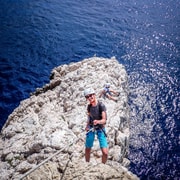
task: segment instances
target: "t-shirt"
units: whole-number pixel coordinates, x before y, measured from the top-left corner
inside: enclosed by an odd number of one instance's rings
[[[105,111],[106,113],[106,108],[104,104],[100,102],[98,102],[96,106],[94,106],[88,105],[88,108],[87,109],[90,115],[91,119],[92,120],[96,120],[94,119],[98,120],[101,120],[102,118],[102,112]]]

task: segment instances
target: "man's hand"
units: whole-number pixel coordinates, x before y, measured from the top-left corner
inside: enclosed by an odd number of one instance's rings
[[[99,124],[99,120],[94,120],[93,123],[95,125]]]

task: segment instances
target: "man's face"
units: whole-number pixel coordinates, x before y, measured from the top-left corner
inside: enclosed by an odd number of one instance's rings
[[[93,103],[95,100],[95,94],[90,94],[86,96],[86,99],[89,100],[90,103]]]

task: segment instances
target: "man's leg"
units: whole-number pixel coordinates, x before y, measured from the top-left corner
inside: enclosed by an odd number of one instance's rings
[[[85,147],[86,145],[85,152],[85,158],[86,162],[89,162],[90,161],[90,157],[91,149],[92,148],[95,136],[95,133],[91,131],[87,133],[86,136],[86,140]]]
[[[117,101],[117,99],[116,99],[110,95],[108,93],[108,98],[115,101],[116,103]]]
[[[101,148],[102,154],[102,163],[104,163],[105,164],[107,160],[108,154],[108,148]]]
[[[91,148],[85,148],[85,159],[87,163],[88,161],[89,163],[90,159]]]
[[[108,144],[107,139],[105,133],[105,129],[101,130],[98,130],[97,134],[98,136],[100,146],[102,153],[102,163],[104,163],[105,164],[107,160],[108,154]]]

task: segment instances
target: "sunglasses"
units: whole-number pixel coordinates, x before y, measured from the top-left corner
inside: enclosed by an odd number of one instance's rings
[[[91,94],[84,97],[87,99],[88,99],[88,98],[93,96],[95,94]]]

